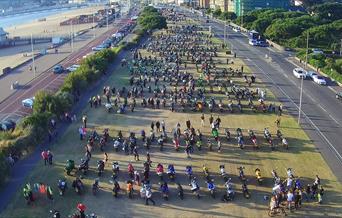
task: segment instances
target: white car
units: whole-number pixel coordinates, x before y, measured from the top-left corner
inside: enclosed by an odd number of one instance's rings
[[[306,77],[307,78],[314,79],[312,78],[319,75],[314,71],[309,70],[308,72],[307,70]]]
[[[105,49],[105,47],[100,45],[100,46],[93,47],[92,50],[93,51],[100,51],[104,49]]]
[[[316,75],[318,76],[313,76],[313,81],[318,84],[321,85],[326,85],[327,83],[324,77],[322,76],[320,76]]]
[[[235,27],[234,26],[233,31],[237,32],[241,32],[240,28],[239,27]]]
[[[24,99],[22,102],[23,107],[32,109],[33,107],[34,99],[35,99],[33,96],[32,98]]]
[[[66,69],[68,72],[73,72],[77,70],[80,66],[80,65],[75,64],[71,66]]]
[[[293,70],[293,74],[296,78],[300,79],[301,78],[305,79],[307,74],[307,73],[304,69],[300,68],[296,68]]]

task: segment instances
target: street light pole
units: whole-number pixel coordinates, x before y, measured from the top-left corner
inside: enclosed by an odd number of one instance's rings
[[[301,113],[302,101],[303,87],[303,83],[304,77],[302,76],[301,80],[300,95],[299,110],[298,120],[298,124],[300,124]],[[307,31],[306,49],[306,54],[305,69],[307,69],[308,55],[309,39],[309,32]]]
[[[224,30],[224,45],[226,45],[226,22],[227,22],[225,19]]]
[[[34,79],[36,76],[35,61],[34,57],[33,42],[33,36],[31,33],[31,43],[32,57],[32,69],[34,73]]]

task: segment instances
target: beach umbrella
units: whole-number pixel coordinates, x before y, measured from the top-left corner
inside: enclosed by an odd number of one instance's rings
[[[82,212],[86,210],[86,206],[84,204],[80,203],[77,204],[77,208],[79,211],[83,211]]]

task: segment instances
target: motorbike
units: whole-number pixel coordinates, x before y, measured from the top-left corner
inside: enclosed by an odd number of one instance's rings
[[[246,179],[245,175],[243,169],[244,171],[244,167],[243,166],[239,166],[241,167],[237,168],[239,171],[239,177],[241,181],[245,181]]]
[[[101,160],[97,161],[98,176],[100,177],[103,173],[104,171],[105,164],[103,160]]]
[[[146,138],[145,143],[144,141],[144,146],[148,151],[150,149],[151,141],[151,139],[150,138]]]
[[[196,142],[196,146],[199,151],[201,151],[202,147],[202,142],[203,141],[199,140]]]
[[[169,165],[168,166],[167,174],[170,180],[173,181],[175,180],[175,175],[176,173],[173,165],[171,164]]]
[[[130,179],[128,182],[127,180],[127,194],[130,199],[134,198],[133,197],[133,183]]]
[[[282,146],[286,149],[288,150],[289,146],[288,147],[288,143],[286,139],[287,138],[282,138]]]
[[[76,193],[81,194],[82,194],[84,190],[84,186],[82,181],[78,178],[77,178],[73,181],[72,186],[74,189]]]
[[[192,166],[188,165],[187,167],[186,165],[186,170],[185,170],[186,172],[187,178],[188,176],[189,186],[191,186],[192,176],[193,175]]]
[[[129,178],[133,179],[134,173],[134,168],[132,164],[130,162],[128,165],[128,170]]]
[[[61,215],[59,211],[57,210],[50,210],[50,214],[52,214],[52,218],[61,218]]]
[[[184,192],[182,187],[180,183],[177,183],[177,186],[178,196],[182,201],[184,198]]]
[[[257,140],[256,136],[252,130],[248,130],[249,136],[252,143],[255,149],[258,149],[259,147],[257,144]]]
[[[244,140],[242,135],[238,135],[240,136],[237,136],[238,145],[240,149],[243,149],[244,147]]]
[[[282,134],[280,130],[278,129],[276,134],[278,139],[282,140]]]
[[[146,138],[146,134],[144,130],[142,130],[141,133],[141,137],[143,142],[145,142]]]
[[[195,177],[194,177],[191,182],[191,190],[198,199],[200,199],[199,190],[200,188]]]
[[[231,180],[230,178],[228,182],[227,180],[226,187],[226,193],[223,195],[222,200],[223,201],[227,202],[229,201],[233,201],[235,196],[235,192],[234,192],[232,183],[229,181]]]
[[[178,138],[177,137],[173,139],[174,146],[176,151],[179,151],[180,143]]]
[[[65,179],[60,179],[58,182],[58,187],[60,196],[63,196],[67,188],[67,183]]]
[[[259,185],[261,185],[263,180],[261,174],[261,170],[258,168],[256,168],[255,171],[256,178]]]
[[[112,174],[113,172],[112,179],[115,180],[116,180],[118,176],[119,172],[119,165],[117,161],[114,161],[112,164]]]
[[[98,193],[99,189],[99,180],[97,179],[95,179],[94,183],[92,185],[92,192],[94,196]]]
[[[114,145],[114,149],[117,153],[118,152],[121,145],[121,143],[119,139],[116,139],[114,142],[113,147]]]
[[[220,174],[224,181],[225,182],[227,182],[229,178],[228,175],[225,171],[225,166],[224,165],[220,165],[219,168],[220,170]]]
[[[269,142],[269,139],[272,137],[268,129],[266,127],[264,130],[264,137],[267,142]]]
[[[276,171],[273,169],[271,172],[273,180],[274,180],[274,184],[277,185],[281,183],[281,180]]]
[[[81,162],[78,168],[78,171],[80,171],[84,174],[82,175],[86,175],[89,169],[89,158],[85,158],[87,159],[81,159]]]
[[[120,190],[120,186],[118,182],[116,181],[114,181],[114,183],[112,191],[113,195],[115,198],[118,197],[118,193]]]
[[[210,177],[209,170],[204,164],[202,170],[203,168],[204,179],[205,177],[206,181],[210,181],[211,180]]]
[[[229,141],[231,137],[231,133],[230,135],[229,129],[225,129],[225,134],[227,141]]]
[[[249,199],[251,196],[248,189],[246,181],[242,184],[242,188],[243,196],[247,199]]]
[[[206,182],[207,184],[208,191],[209,191],[212,198],[215,198],[215,188],[216,188],[213,182],[213,180],[208,181]]]
[[[65,165],[65,170],[67,174],[67,175],[71,175],[70,174],[75,167],[75,164],[73,160],[67,160],[66,167]]]
[[[163,166],[162,164],[158,163],[156,170],[156,172],[158,176],[159,177],[161,182],[164,181],[163,178],[164,171]]]
[[[169,190],[168,186],[166,182],[162,183],[160,187],[162,194],[162,195],[164,199],[164,200],[168,200],[169,196]]]
[[[160,151],[164,150],[163,149],[164,140],[163,139],[161,135],[158,139],[158,141],[157,141],[160,148]]]

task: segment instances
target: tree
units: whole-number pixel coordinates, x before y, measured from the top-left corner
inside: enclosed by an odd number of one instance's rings
[[[237,17],[235,13],[233,12],[223,12],[220,17],[222,20],[235,20]]]
[[[213,16],[215,17],[219,17],[222,13],[221,9],[219,8],[217,9],[213,12]]]

